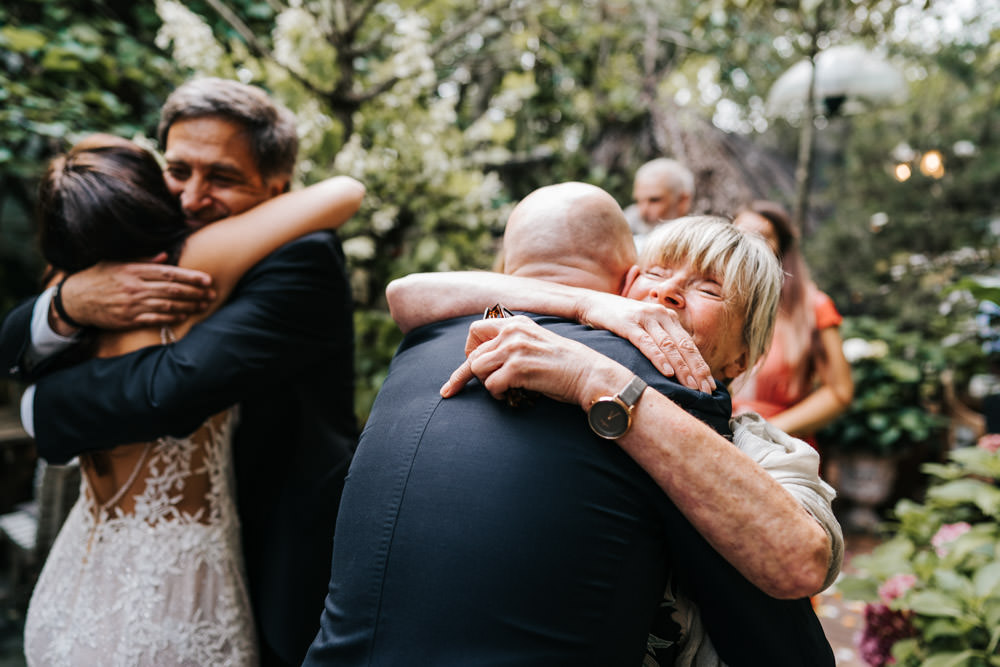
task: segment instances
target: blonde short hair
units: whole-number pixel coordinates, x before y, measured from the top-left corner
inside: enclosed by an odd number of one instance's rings
[[[713,216],[687,216],[662,224],[647,237],[638,263],[643,269],[659,266],[690,266],[697,271],[710,275],[721,283],[724,295],[730,304],[731,312],[744,318],[742,339],[747,348],[747,367],[751,368],[765,353],[771,341],[781,289],[783,275],[779,262],[764,240],[757,235],[745,233],[724,218]]]

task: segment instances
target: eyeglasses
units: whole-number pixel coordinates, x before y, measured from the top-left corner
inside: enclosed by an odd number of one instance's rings
[[[508,405],[515,408],[522,407],[532,407],[534,398],[538,396],[537,392],[529,391],[521,388],[511,387],[505,393],[505,398]],[[483,319],[503,318],[514,317],[513,313],[501,304],[497,303],[492,306],[486,308],[484,312]]]

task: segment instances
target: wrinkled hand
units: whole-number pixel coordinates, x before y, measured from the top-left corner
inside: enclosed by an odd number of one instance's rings
[[[467,359],[451,376],[441,389],[441,394],[446,398],[455,396],[472,377],[478,378],[491,395],[500,400],[509,388],[520,388],[538,392],[558,401],[586,405],[594,398],[587,382],[597,370],[617,363],[584,345],[551,332],[523,315],[510,318],[481,320],[471,324],[466,346]]]
[[[663,375],[674,377],[685,386],[708,393],[712,392],[716,385],[709,368],[689,333],[682,327],[675,312],[659,304],[639,301],[614,295],[595,292],[588,300],[580,320],[592,327],[608,330],[628,340],[646,356]]]
[[[159,263],[167,259],[164,252],[145,263],[103,262],[70,276],[62,287],[62,303],[71,318],[79,323],[104,329],[125,329],[143,325],[173,324],[184,320],[191,314],[203,311],[216,296],[211,287],[211,276],[202,272]]]

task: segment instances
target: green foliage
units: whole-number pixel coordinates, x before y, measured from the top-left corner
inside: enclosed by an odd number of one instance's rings
[[[842,589],[847,597],[867,601],[866,622],[861,644],[863,657],[887,656],[892,635],[885,631],[890,624],[908,626],[911,631],[900,633],[890,652],[900,666],[996,664],[1000,655],[1000,482],[1000,455],[988,439],[979,446],[952,451],[946,464],[925,465],[925,470],[935,478],[923,504],[905,500],[897,503],[890,538],[868,555],[858,556],[851,562],[860,572],[843,580]]]
[[[824,131],[828,135],[819,166],[827,195],[817,201],[827,218],[804,243],[816,281],[834,298],[847,319],[843,336],[885,340],[890,347],[886,359],[867,359],[854,366],[856,399],[849,412],[823,435],[836,447],[839,440],[861,448],[866,437],[886,452],[934,425],[926,410],[935,406],[941,372],[950,371],[960,392],[972,376],[986,372],[990,363],[974,319],[978,303],[992,294],[980,276],[996,276],[998,255],[994,226],[1000,198],[991,183],[1000,168],[1000,146],[996,141],[996,94],[968,72],[996,60],[995,49],[986,44],[958,41],[944,44],[936,54],[920,53],[905,43],[897,45],[910,80],[910,100],[902,107],[835,120]],[[941,152],[945,173],[925,176],[918,164],[928,150]],[[901,182],[893,174],[898,164],[908,165],[913,175]],[[884,400],[896,404],[887,414]]]
[[[36,183],[46,161],[75,138],[100,130],[130,137],[153,133],[160,103],[178,75],[168,58],[151,46],[159,20],[149,6],[120,2],[93,0],[66,5],[37,0],[26,0],[0,6],[0,136],[4,137],[0,150],[0,313],[17,299],[37,291],[41,260],[35,251],[32,212]]]
[[[933,341],[926,341],[920,331],[899,331],[892,322],[880,322],[871,318],[859,317],[845,321],[842,327],[845,354],[851,363],[856,397],[845,413],[819,433],[818,439],[831,451],[846,452],[861,451],[889,456],[904,453],[913,446],[929,442],[935,447],[939,445],[945,421],[928,408],[937,397],[939,389],[939,376],[945,365],[940,346]]]
[[[995,65],[999,54],[989,43],[975,43],[971,26],[965,39],[942,44],[934,54],[905,42],[896,44],[897,62],[909,79],[910,98],[904,106],[837,120],[824,130],[829,143],[821,151],[820,172],[828,194],[818,202],[827,218],[805,242],[815,279],[832,295],[846,316],[864,315],[893,321],[901,331],[920,331],[928,341],[945,341],[951,336],[969,339],[969,306],[976,304],[965,287],[970,276],[995,274],[998,260],[996,234],[991,226],[1000,206],[1000,194],[993,185],[1000,173],[996,90],[971,71],[984,72]],[[926,175],[918,168],[921,157],[931,149],[941,152],[944,174]],[[961,362],[959,382],[984,367],[968,353]],[[902,183],[893,176],[896,166],[906,165],[913,174]]]
[[[373,310],[356,312],[354,320],[356,348],[355,374],[358,379],[356,389],[356,402],[360,420],[364,422],[388,372],[389,363],[402,338],[402,334],[388,313]]]

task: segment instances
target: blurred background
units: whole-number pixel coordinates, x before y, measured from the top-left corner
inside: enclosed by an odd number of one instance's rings
[[[696,174],[694,213],[730,214],[752,198],[782,202],[802,225],[802,246],[816,282],[846,318],[841,330],[857,389],[850,409],[818,436],[826,476],[838,489],[843,522],[854,532],[873,534],[897,500],[921,498],[927,483],[920,467],[970,445],[990,429],[989,409],[1000,388],[993,361],[999,348],[1000,124],[1000,0],[404,0],[159,0],[148,4],[115,0],[25,0],[0,6],[0,313],[37,291],[42,267],[35,246],[32,211],[37,181],[48,159],[88,132],[113,132],[154,146],[158,108],[171,88],[194,74],[230,77],[262,86],[297,113],[302,144],[297,179],[306,184],[335,173],[351,174],[368,186],[364,207],[343,230],[356,306],[358,415],[363,421],[401,336],[386,311],[383,292],[388,280],[414,272],[490,267],[510,206],[538,185],[577,179],[603,186],[625,206],[631,202],[632,177],[639,164],[659,156],[674,157]],[[0,514],[39,499],[40,471],[13,414],[20,388],[2,385],[0,398]],[[14,583],[0,583],[5,600],[24,594]],[[17,570],[7,548],[0,565]]]

